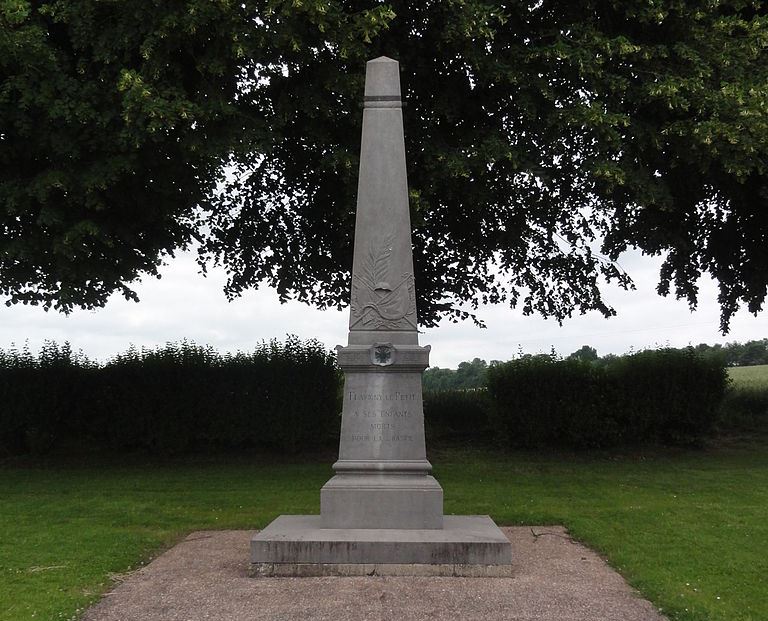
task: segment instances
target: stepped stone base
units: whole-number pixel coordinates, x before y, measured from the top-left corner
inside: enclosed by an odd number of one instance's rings
[[[506,537],[488,516],[443,516],[443,529],[336,529],[322,528],[320,516],[281,516],[251,539],[251,574],[259,576],[309,576],[396,575],[431,576],[511,576],[511,545]]]
[[[338,474],[325,484],[321,491],[321,519],[319,528],[330,529],[389,529],[394,523],[401,529],[443,529],[443,490],[432,476],[381,473],[377,474]]]

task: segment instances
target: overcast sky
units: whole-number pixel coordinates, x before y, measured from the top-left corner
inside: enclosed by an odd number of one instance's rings
[[[272,289],[255,290],[230,303],[222,292],[225,276],[222,270],[210,270],[208,277],[200,276],[192,252],[173,258],[162,271],[162,279],[148,278],[136,288],[142,302],[134,303],[115,295],[105,308],[95,311],[77,311],[68,316],[31,306],[0,307],[0,348],[7,349],[13,341],[20,347],[26,339],[36,352],[44,339],[70,342],[75,349],[81,349],[90,357],[102,361],[132,345],[150,347],[185,338],[201,344],[209,344],[221,351],[248,350],[260,341],[292,333],[304,338],[315,337],[330,347],[346,343],[348,311],[318,310],[297,302],[281,305]],[[714,283],[704,279],[700,284],[701,297],[698,312],[690,313],[685,302],[659,297],[655,291],[660,260],[631,254],[621,263],[634,279],[638,290],[626,293],[616,287],[606,288],[608,302],[616,308],[619,316],[607,319],[596,313],[576,317],[559,326],[555,321],[523,316],[522,312],[502,306],[487,306],[478,312],[488,328],[477,328],[470,322],[455,324],[445,321],[439,327],[425,330],[419,342],[432,345],[431,365],[455,368],[459,362],[477,357],[490,361],[511,359],[521,347],[524,352],[547,352],[553,347],[564,356],[586,343],[595,347],[601,355],[658,346],[739,341],[768,337],[768,318],[764,312],[756,318],[742,310],[733,320],[730,334],[724,337],[718,332],[719,314]]]

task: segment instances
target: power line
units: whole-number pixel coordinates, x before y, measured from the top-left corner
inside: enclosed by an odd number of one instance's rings
[[[710,326],[718,322],[713,321],[693,324],[680,324],[669,326],[662,326],[605,332],[588,334],[574,335],[565,334],[561,335],[549,336],[538,339],[516,341],[521,344],[528,343],[539,343],[551,340],[562,339],[579,339],[598,338],[602,337],[626,334],[654,331],[659,331],[683,328]]]

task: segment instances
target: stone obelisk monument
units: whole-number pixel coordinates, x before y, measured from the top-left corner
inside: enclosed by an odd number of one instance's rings
[[[367,63],[356,219],[348,346],[337,346],[338,362],[345,376],[339,459],[334,465],[335,476],[321,489],[321,516],[281,516],[251,540],[251,560],[254,573],[261,575],[367,575],[372,573],[396,575],[507,575],[510,567],[512,547],[488,516],[443,516],[443,490],[430,474],[431,464],[426,460],[421,375],[427,367],[430,348],[419,346],[418,337],[399,72],[399,63],[384,56]]]

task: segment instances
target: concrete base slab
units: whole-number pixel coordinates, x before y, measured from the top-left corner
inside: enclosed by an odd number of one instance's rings
[[[488,516],[444,516],[444,529],[322,529],[320,516],[281,516],[251,539],[251,562],[255,575],[309,576],[328,575],[449,575],[453,576],[502,575],[512,561],[511,543]],[[353,570],[350,565],[361,566]],[[425,566],[436,566],[427,570]]]

